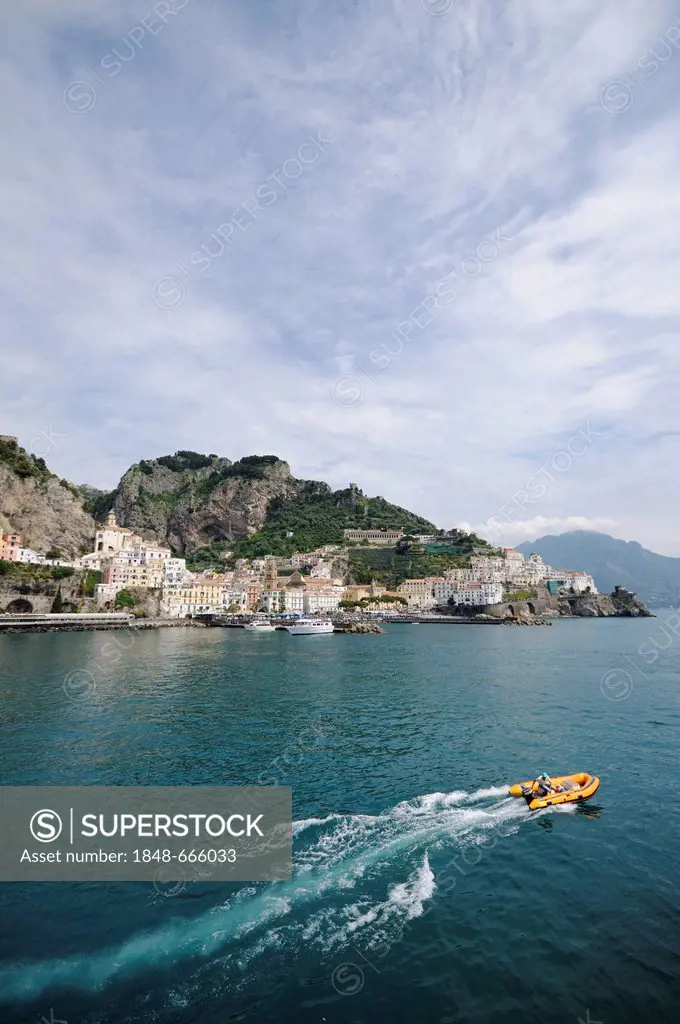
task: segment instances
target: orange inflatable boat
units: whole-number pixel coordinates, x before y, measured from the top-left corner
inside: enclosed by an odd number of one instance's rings
[[[557,787],[558,791],[545,795],[540,794],[537,780],[518,783],[508,788],[509,795],[516,797],[524,797],[530,810],[534,810],[568,802],[584,801],[590,798],[598,789],[600,782],[598,778],[588,773],[579,773],[571,775],[550,777],[553,787]]]

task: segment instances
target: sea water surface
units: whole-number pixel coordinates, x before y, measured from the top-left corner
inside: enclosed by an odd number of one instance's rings
[[[90,633],[0,637],[0,770],[5,785],[240,785],[265,781],[294,787],[294,881],[269,884],[6,883],[0,887],[0,1019],[5,1024],[41,1020],[83,1024],[203,1024],[243,1020],[262,1022],[575,1022],[613,1024],[676,1021],[680,992],[680,952],[678,746],[680,720],[680,643],[663,612],[654,620],[564,620],[546,628],[422,625],[388,625],[386,635],[256,636],[239,630],[173,629],[133,634]],[[585,770],[599,774],[601,789],[587,805],[533,812],[506,795],[506,785],[545,771],[555,774]]]

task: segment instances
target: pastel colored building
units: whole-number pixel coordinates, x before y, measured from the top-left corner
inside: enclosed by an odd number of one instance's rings
[[[16,562],[20,561],[21,542],[21,534],[17,533],[4,533],[0,535],[0,559],[11,562]]]
[[[225,613],[227,605],[225,604],[230,592],[229,584],[219,577],[200,577],[188,584],[164,589],[161,606],[164,615],[170,618],[185,618],[189,616],[204,614],[211,614],[220,615]]]
[[[437,588],[443,586],[452,589],[455,585],[442,577],[429,577],[404,580],[397,588],[396,593],[407,600],[409,607],[423,609],[430,609],[438,602],[437,593]]]

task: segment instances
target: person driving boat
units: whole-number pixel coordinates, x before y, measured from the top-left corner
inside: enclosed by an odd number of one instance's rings
[[[544,797],[557,792],[564,792],[564,787],[558,784],[553,784],[550,776],[546,773],[541,773],[536,780],[533,787],[534,790],[539,796]]]

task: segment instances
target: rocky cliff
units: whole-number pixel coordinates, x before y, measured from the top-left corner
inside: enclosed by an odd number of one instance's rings
[[[0,440],[0,528],[2,532],[13,531],[21,533],[23,545],[43,552],[56,547],[66,555],[77,555],[91,550],[95,531],[95,521],[83,507],[82,499],[74,486],[58,478],[48,470],[43,460],[30,454],[13,442]]]
[[[407,532],[435,532],[434,524],[379,497],[367,497],[356,485],[334,492],[326,483],[293,478],[288,464],[275,456],[246,456],[235,462],[218,456],[185,451],[137,463],[126,472],[114,492],[107,493],[86,485],[78,487],[51,474],[42,459],[31,456],[13,442],[0,440],[0,520],[4,529],[22,532],[25,545],[43,552],[54,546],[71,555],[92,550],[96,521],[102,521],[108,511],[114,509],[118,523],[131,528],[145,537],[166,543],[180,554],[201,553],[211,565],[227,546],[244,557],[269,554],[285,555],[329,543],[342,543],[345,528],[400,528]]]
[[[345,527],[399,528],[427,533],[437,529],[428,521],[379,497],[368,498],[354,485],[336,492],[323,482],[297,479],[291,475],[289,465],[275,456],[247,456],[235,462],[216,456],[181,450],[173,455],[139,462],[127,471],[109,501],[119,523],[170,545],[175,551],[186,553],[221,542],[244,556],[271,554],[287,555],[300,550],[309,550],[320,544],[342,542]]]
[[[653,617],[653,614],[635,594],[623,587],[617,586],[611,595],[603,594],[590,595],[586,594],[570,597],[558,598],[558,607],[560,614],[582,617]]]
[[[538,620],[542,617],[568,616],[573,617],[653,617],[653,614],[637,596],[623,587],[616,587],[612,594],[589,594],[557,597],[547,595],[527,601],[515,601],[489,605],[480,610],[463,605],[443,607],[439,610],[453,615],[506,620]]]
[[[291,476],[288,464],[273,456],[247,457],[235,463],[215,455],[204,456],[191,452],[179,452],[174,455],[135,464],[125,473],[111,499],[119,523],[158,540],[167,542],[176,551],[184,552],[221,541],[230,541],[249,536],[264,525],[270,503],[275,499],[295,500],[300,490],[300,483]]]

